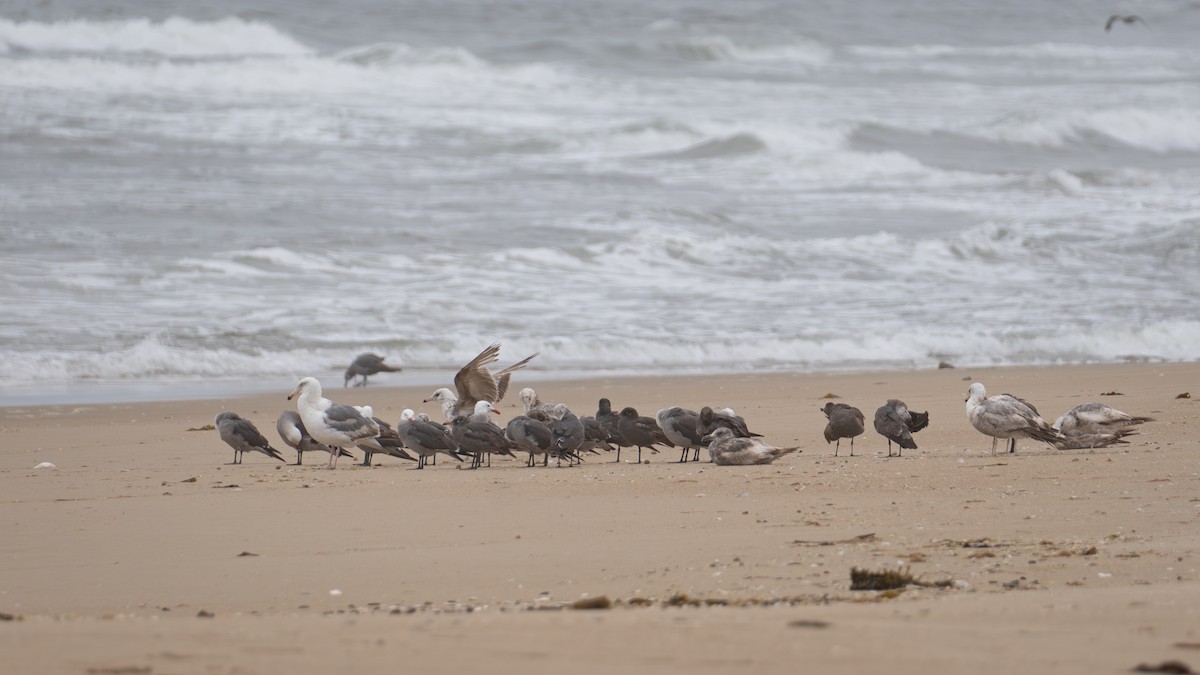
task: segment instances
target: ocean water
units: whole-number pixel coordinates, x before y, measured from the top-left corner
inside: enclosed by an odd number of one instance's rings
[[[8,0],[0,15],[0,403],[169,390],[177,395],[320,374],[335,377],[358,351],[376,350],[410,371],[387,381],[439,381],[493,340],[504,343],[504,363],[538,350],[540,373],[612,374],[931,367],[942,359],[961,365],[1196,360],[1200,350],[1200,2],[1156,0],[1099,7],[1093,2],[840,2],[479,0],[209,3]],[[1110,11],[1139,14],[1145,21],[1102,29]]]

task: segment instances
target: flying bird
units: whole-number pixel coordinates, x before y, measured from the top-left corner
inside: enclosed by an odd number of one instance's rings
[[[366,386],[368,376],[383,372],[401,372],[401,367],[384,364],[385,357],[372,353],[364,353],[357,356],[346,370],[344,377],[344,387],[348,386],[351,381],[358,377],[362,377],[361,382],[356,382],[355,386]]]
[[[446,419],[451,420],[460,415],[471,415],[477,401],[484,400],[499,404],[508,389],[511,374],[517,370],[524,368],[534,357],[539,356],[537,352],[493,374],[486,366],[499,360],[500,345],[496,343],[486,348],[458,371],[454,378],[455,391],[445,388],[438,389],[423,402],[438,402],[442,407]]]
[[[1139,16],[1135,15],[1118,15],[1114,14],[1109,17],[1105,25],[1105,31],[1110,32],[1116,23],[1121,22],[1128,25],[1141,21],[1143,24],[1147,23]]]
[[[241,464],[245,452],[256,451],[280,461],[286,462],[282,455],[270,445],[268,441],[251,422],[232,412],[221,412],[214,418],[214,425],[219,432],[220,438],[234,449],[234,459],[233,464]]]

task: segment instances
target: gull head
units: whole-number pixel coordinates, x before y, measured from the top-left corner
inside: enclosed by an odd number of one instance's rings
[[[319,398],[322,393],[321,385],[317,379],[312,377],[304,377],[299,382],[294,390],[288,395],[287,399],[290,400],[299,396],[309,395],[313,395]]]
[[[473,414],[477,415],[489,412],[496,414],[500,414],[499,410],[493,407],[492,403],[488,401],[480,400],[475,405],[473,412]]]
[[[240,419],[239,415],[233,412],[227,411],[216,414],[213,425],[219,427],[223,422],[230,421],[234,421]]]
[[[538,404],[539,400],[535,391],[531,388],[526,387],[519,392],[519,398],[527,412],[533,407]]]
[[[967,402],[973,401],[977,403],[985,399],[987,396],[985,388],[983,384],[978,382],[974,382],[969,386]]]
[[[416,418],[415,412],[411,409],[406,408],[402,412],[400,416],[400,424],[408,423],[412,421]]]
[[[423,402],[437,402],[441,403],[458,401],[456,396],[449,388],[439,388],[428,398],[423,400]]]
[[[729,439],[734,437],[734,432],[730,429],[726,427],[719,427],[711,433],[705,436],[701,440],[701,442],[709,445]]]

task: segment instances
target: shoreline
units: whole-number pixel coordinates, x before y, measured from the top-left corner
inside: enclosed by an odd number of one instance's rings
[[[801,448],[771,465],[721,468],[706,462],[678,464],[676,452],[646,453],[642,465],[602,454],[575,468],[525,468],[523,459],[497,459],[491,469],[463,470],[446,460],[421,472],[385,456],[373,468],[282,465],[255,453],[236,467],[214,431],[194,431],[222,409],[238,410],[274,442],[274,418],[289,405],[285,391],[212,400],[0,408],[0,490],[5,506],[0,612],[20,620],[0,621],[0,644],[18,672],[263,672],[322,673],[347,662],[363,669],[403,662],[423,673],[489,668],[527,672],[727,672],[733,664],[750,664],[762,672],[792,673],[799,662],[833,674],[883,669],[913,673],[964,668],[976,672],[1118,672],[1171,659],[1200,664],[1200,632],[1200,442],[1200,363],[598,379],[512,383],[591,415],[601,395],[650,415],[665,405],[731,405],[770,443]],[[1090,399],[1154,418],[1125,446],[1062,452],[1022,440],[1015,455],[990,455],[990,440],[969,427],[963,407],[968,377],[1035,402],[1047,419]],[[912,450],[891,459],[869,419],[886,398],[900,398],[932,419]],[[869,421],[852,457],[824,442],[822,406],[829,392],[862,409]],[[375,387],[328,390],[337,402],[371,405],[387,421],[429,394],[428,387]],[[949,581],[949,588],[909,588],[893,594],[849,590],[849,571],[905,568],[923,581]],[[608,611],[537,611],[601,595],[619,604]],[[513,391],[500,406],[500,424],[520,412]]]
[[[266,376],[254,378],[161,379],[149,378],[130,380],[94,380],[16,385],[0,385],[0,408],[64,405],[90,405],[217,400],[264,395],[271,391],[291,388],[300,377]],[[864,367],[835,367],[802,369],[684,372],[670,369],[639,373],[601,372],[570,370],[555,371],[526,369],[520,372],[521,379],[528,384],[666,377],[805,376],[836,374],[904,373],[938,369],[938,363],[926,366]],[[406,370],[402,373],[377,375],[371,387],[409,388],[450,386],[455,372],[450,370]],[[957,371],[1035,368],[1061,368],[1117,366],[1162,366],[1194,364],[1200,361],[1153,361],[1128,362],[1016,364],[953,367]],[[335,383],[343,380],[341,371],[327,370],[314,374],[327,389],[342,388]]]

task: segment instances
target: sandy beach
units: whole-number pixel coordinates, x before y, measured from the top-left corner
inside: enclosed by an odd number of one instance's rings
[[[274,424],[288,392],[240,399],[107,405],[0,408],[0,561],[0,646],[11,673],[323,673],[405,669],[412,672],[726,672],[749,665],[757,672],[1032,672],[1115,673],[1174,660],[1200,670],[1200,363],[1175,363],[806,374],[604,379],[514,384],[499,421],[520,413],[514,390],[533,383],[541,397],[592,415],[601,396],[649,415],[663,406],[731,405],[773,444],[802,448],[770,466],[719,467],[707,462],[677,464],[678,453],[647,454],[641,466],[602,455],[574,468],[526,468],[521,461],[498,459],[488,468],[467,472],[446,459],[420,473],[408,463],[377,455],[377,466],[325,470],[320,456],[286,467],[257,454],[231,467],[232,452],[213,431],[196,431],[224,409],[240,413],[276,442]],[[972,430],[963,411],[968,379],[1034,402],[1050,422],[1074,405],[1091,400],[1157,419],[1123,446],[1063,452],[1022,440],[1015,455],[990,455],[991,440]],[[931,414],[931,426],[915,436],[919,449],[888,459],[885,440],[870,428],[873,411],[889,397]],[[376,415],[394,423],[407,406],[438,415],[425,386],[346,389],[327,382],[326,394],[338,402],[373,405]],[[869,430],[836,458],[822,437],[826,393],[864,410]],[[850,570],[901,568],[934,585],[890,592],[850,591]],[[563,609],[574,602],[604,596],[614,605],[604,610]]]

